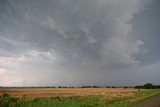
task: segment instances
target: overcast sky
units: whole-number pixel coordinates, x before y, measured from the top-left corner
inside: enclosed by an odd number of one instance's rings
[[[61,85],[70,86],[93,85],[134,85],[143,84],[149,82],[156,84],[160,84],[160,26],[160,0],[0,0],[0,86],[56,86]]]

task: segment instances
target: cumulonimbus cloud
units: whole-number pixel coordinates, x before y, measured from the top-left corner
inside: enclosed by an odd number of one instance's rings
[[[148,1],[138,0],[130,1],[132,0],[60,0],[37,0],[31,1],[19,0],[13,1],[5,0],[1,8],[5,11],[0,13],[0,21],[4,21],[0,26],[3,30],[0,35],[1,46],[0,47],[1,52],[0,55],[0,66],[1,68],[0,75],[8,77],[7,76],[10,70],[10,75],[17,74],[16,78],[21,78],[19,83],[16,85],[41,85],[40,83],[50,85],[67,84],[71,85],[77,83],[82,83],[81,78],[86,82],[91,80],[96,83],[97,83],[103,80],[105,81],[109,80],[111,75],[113,77],[116,72],[120,72],[131,67],[136,67],[143,63],[134,56],[143,53],[148,53],[143,46],[144,42],[140,39],[135,39],[132,33],[132,20],[134,16],[144,5]],[[31,80],[36,81],[36,82],[32,84],[31,81],[27,80],[23,73],[27,75],[32,75]],[[48,77],[44,83],[43,77]],[[3,85],[5,80],[1,79]],[[7,80],[12,82],[12,78]],[[14,85],[14,82],[9,85]],[[104,74],[105,74],[107,79],[106,80]],[[4,45],[6,43],[8,47]]]

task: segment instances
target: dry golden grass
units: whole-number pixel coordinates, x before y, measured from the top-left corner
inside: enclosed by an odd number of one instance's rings
[[[2,93],[7,93],[11,95],[11,96],[18,97],[24,97],[22,96],[33,97],[46,98],[60,96],[80,96],[97,95],[102,95],[107,97],[124,96],[132,96],[134,91],[138,91],[136,89],[128,88],[129,89],[119,88],[0,88],[0,95],[4,94]]]

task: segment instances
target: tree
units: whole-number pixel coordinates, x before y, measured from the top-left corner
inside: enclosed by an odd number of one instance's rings
[[[147,84],[144,84],[144,88],[149,89],[150,89],[154,88],[153,84],[149,83],[145,83]]]

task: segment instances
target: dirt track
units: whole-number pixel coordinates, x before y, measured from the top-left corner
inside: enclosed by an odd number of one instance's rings
[[[158,95],[155,95],[150,98],[149,98],[141,103],[138,104],[133,107],[160,107],[160,94],[156,94]]]

